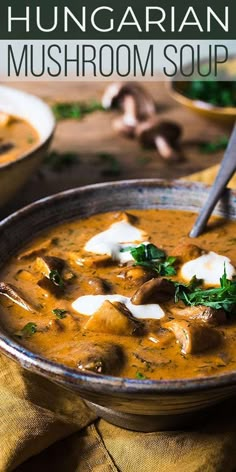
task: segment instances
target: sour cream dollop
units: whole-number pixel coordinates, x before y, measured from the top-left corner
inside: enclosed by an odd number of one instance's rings
[[[214,285],[220,285],[220,279],[224,272],[224,267],[227,275],[227,278],[231,280],[236,273],[235,268],[228,257],[220,255],[212,251],[195,259],[189,261],[184,264],[181,269],[181,275],[186,281],[190,281],[195,275],[199,279],[204,280],[205,284]]]
[[[82,296],[75,300],[72,304],[72,308],[80,314],[88,316],[92,316],[102,305],[106,300],[113,302],[117,301],[125,305],[136,319],[153,319],[158,320],[162,318],[165,314],[161,307],[157,304],[137,305],[132,304],[130,298],[117,294],[112,295],[88,295]]]
[[[112,259],[123,263],[127,262],[133,259],[129,251],[125,252],[121,250],[128,246],[135,246],[138,244],[143,242],[147,238],[146,233],[133,225],[126,221],[122,220],[122,221],[112,224],[108,230],[99,233],[90,239],[85,245],[84,249],[89,252],[99,255],[110,255]]]

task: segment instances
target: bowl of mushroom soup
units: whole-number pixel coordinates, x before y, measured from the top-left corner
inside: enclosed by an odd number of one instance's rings
[[[1,85],[0,88],[0,204],[3,205],[12,198],[28,179],[33,172],[39,167],[46,152],[49,146],[55,130],[55,120],[52,112],[49,106],[37,97],[10,87]]]
[[[208,196],[209,188],[202,185],[175,181],[149,180],[134,180],[93,185],[61,193],[34,203],[10,216],[0,223],[0,307],[1,313],[0,336],[0,349],[23,367],[77,393],[101,416],[113,423],[132,430],[149,431],[180,428],[207,414],[210,409],[236,392],[235,338],[236,289],[235,274],[236,257],[234,237],[236,221],[236,194],[232,190],[226,193],[223,201],[219,203],[205,233],[193,241],[188,235],[197,213]]]

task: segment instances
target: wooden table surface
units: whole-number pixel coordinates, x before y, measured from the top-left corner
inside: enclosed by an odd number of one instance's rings
[[[210,122],[187,110],[173,100],[169,95],[167,89],[162,82],[143,84],[153,95],[157,104],[158,112],[160,119],[171,119],[182,125],[184,130],[183,140],[185,160],[179,163],[167,163],[158,156],[155,150],[146,150],[141,148],[137,141],[118,136],[112,129],[111,122],[114,116],[114,112],[96,112],[79,121],[71,120],[59,122],[52,145],[52,149],[60,153],[76,153],[78,160],[73,164],[58,171],[53,170],[46,164],[35,174],[10,206],[4,209],[2,216],[38,198],[66,189],[98,182],[113,180],[145,178],[179,178],[213,165],[219,162],[222,156],[222,152],[208,155],[201,152],[198,145],[202,141],[210,141],[225,134],[225,130],[214,123]],[[87,102],[93,99],[100,99],[108,83],[44,82],[17,82],[10,85],[37,95],[51,103],[55,101],[80,101]],[[109,159],[101,158],[100,154],[107,154],[115,160],[116,173],[112,174]]]

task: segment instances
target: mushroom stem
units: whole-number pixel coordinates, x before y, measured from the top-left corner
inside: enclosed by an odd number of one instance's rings
[[[104,109],[108,109],[112,108],[116,97],[118,97],[121,89],[122,87],[122,83],[118,84],[119,83],[115,83],[109,86],[108,86],[103,95],[101,102]]]
[[[113,128],[118,132],[130,137],[134,136],[135,133],[135,129],[137,125],[137,108],[135,100],[133,96],[132,95],[128,95],[124,97],[123,102],[123,107],[124,113],[122,117],[118,118],[113,121]]]
[[[111,84],[106,90],[102,98],[103,107],[107,109],[116,108],[123,110],[123,116],[115,120],[113,124],[114,129],[130,137],[134,136],[136,128],[139,122],[143,122],[153,117],[156,112],[154,99],[138,84],[130,83]]]
[[[157,150],[161,156],[162,157],[167,160],[175,160],[179,159],[179,155],[178,150],[171,147],[171,146],[164,137],[160,136],[156,136],[154,139],[155,145],[157,149]]]
[[[136,103],[133,96],[131,95],[127,95],[124,99],[123,105],[124,109],[124,113],[123,118],[124,123],[129,126],[135,127],[137,123],[137,110]]]
[[[136,134],[141,144],[145,147],[155,147],[162,158],[166,160],[179,160],[181,156],[180,153],[180,144],[179,144],[182,131],[180,126],[174,122],[168,121],[157,122],[152,120],[141,124],[137,127]]]

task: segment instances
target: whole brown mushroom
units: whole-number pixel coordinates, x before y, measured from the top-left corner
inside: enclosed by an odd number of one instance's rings
[[[141,123],[136,129],[136,135],[142,145],[147,148],[156,148],[158,152],[163,159],[170,160],[179,160],[182,158],[181,151],[180,140],[182,133],[182,129],[177,123],[170,121],[164,121],[160,122],[154,121],[147,121],[149,122]]]
[[[139,122],[143,122],[153,117],[156,112],[155,102],[149,93],[142,87],[138,84],[130,82],[126,83],[119,83],[110,85],[106,90],[102,98],[102,104],[105,109],[117,108],[123,110],[123,115],[113,121],[113,126],[115,130],[132,138],[135,134],[135,129]]]

